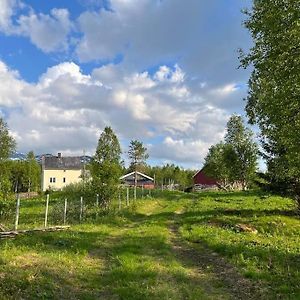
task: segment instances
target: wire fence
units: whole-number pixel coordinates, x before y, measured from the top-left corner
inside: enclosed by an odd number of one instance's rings
[[[103,214],[107,214],[107,208],[104,209],[98,195],[86,195],[83,193],[80,195],[65,197],[58,193],[54,193],[28,199],[16,194],[16,201],[1,201],[0,206],[0,231],[13,230],[22,230],[38,228],[46,228],[50,226],[78,224],[84,222],[94,220]],[[117,213],[133,206],[141,199],[150,199],[159,196],[160,191],[156,190],[149,190],[142,188],[135,188],[123,188],[118,190],[117,198],[110,203],[109,212]]]

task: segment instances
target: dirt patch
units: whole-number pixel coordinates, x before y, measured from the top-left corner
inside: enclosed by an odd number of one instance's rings
[[[256,234],[258,233],[257,229],[252,226],[253,225],[243,224],[236,224],[236,226],[235,226],[238,232],[246,232]]]
[[[193,263],[198,269],[200,273],[210,270],[212,271],[216,279],[220,281],[224,286],[226,292],[231,295],[232,299],[266,299],[266,296],[262,292],[262,288],[252,283],[251,281],[240,274],[237,269],[228,262],[221,256],[210,249],[203,243],[199,242],[196,248],[190,243],[181,238],[177,226],[173,224],[170,227],[172,247],[177,257],[178,257],[184,262]]]

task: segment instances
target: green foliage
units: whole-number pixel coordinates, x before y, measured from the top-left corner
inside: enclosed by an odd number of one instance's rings
[[[245,127],[241,116],[233,115],[230,118],[227,124],[227,132],[225,136],[225,141],[217,144],[211,147],[205,159],[205,170],[206,174],[216,179],[223,188],[238,188],[247,189],[255,174],[257,166],[257,161],[258,151],[256,143],[253,140],[253,134],[250,129]]]
[[[40,187],[41,174],[41,170],[40,166],[36,160],[33,152],[29,152],[25,161],[18,161],[20,160],[6,162],[7,167],[9,171],[10,189],[11,192],[26,192],[39,191]]]
[[[11,191],[10,180],[9,182],[10,170],[8,164],[8,159],[10,155],[15,149],[16,145],[15,141],[11,135],[9,133],[8,126],[0,116],[0,199],[2,198],[6,199]]]
[[[253,134],[251,130],[245,127],[241,116],[233,115],[229,120],[227,124],[227,132],[225,136],[225,142],[231,149],[231,151],[227,152],[227,161],[231,163],[231,175],[234,179],[242,184],[242,188],[245,189],[254,175],[256,170],[257,164],[258,149],[256,144],[253,140]]]
[[[205,173],[209,176],[216,179],[220,185],[220,186],[224,188],[228,188],[231,183],[234,182],[234,175],[232,165],[232,161],[236,159],[236,157],[231,146],[222,142],[215,145],[211,146],[205,159]]]
[[[35,156],[33,151],[30,151],[27,155],[26,161],[25,164],[26,171],[25,182],[26,182],[25,187],[27,188],[28,192],[33,191],[38,191],[40,187],[41,173],[41,168],[38,162],[36,161]]]
[[[66,198],[69,200],[78,200],[83,194],[86,199],[94,198],[95,192],[93,188],[92,182],[88,182],[84,183],[82,180],[81,182],[69,184],[64,187],[61,192],[55,192],[54,196],[61,198]]]
[[[15,140],[13,138],[9,133],[8,127],[4,120],[0,117],[0,162],[4,160],[7,160],[12,152],[15,150],[16,144]]]
[[[251,122],[258,124],[261,130],[262,142],[272,183],[276,185],[283,183],[287,191],[289,190],[295,195],[300,207],[300,157],[299,153],[300,145],[299,133],[300,129],[300,104],[299,100],[300,94],[300,58],[298,49],[300,41],[300,25],[299,20],[300,12],[299,1],[271,1],[255,0],[251,11],[246,11],[248,19],[245,23],[246,28],[250,31],[254,45],[247,55],[241,55],[241,65],[246,68],[250,66],[253,70],[249,82],[249,90],[246,109]]]
[[[146,161],[149,157],[146,146],[145,148],[143,144],[143,143],[137,140],[132,140],[130,143],[128,152],[128,156],[130,161],[130,165],[129,169],[132,171],[143,171],[145,167],[146,163]]]
[[[119,142],[117,137],[114,132],[110,127],[106,127],[100,136],[98,143],[97,149],[92,162],[91,169],[93,184],[95,191],[99,194],[100,200],[103,205],[108,208],[111,201],[116,195],[117,191],[117,187],[119,183],[119,179],[121,175],[122,168],[121,155],[121,150]]]
[[[153,166],[155,167],[147,166],[143,169],[145,173],[153,178],[155,178],[155,182],[158,188],[162,185],[173,185],[177,188],[183,190],[188,187],[192,186],[192,177],[196,171],[192,170],[186,170],[180,167],[173,164],[166,164],[162,166]]]
[[[0,177],[0,199],[4,199],[4,200],[8,199],[12,192],[11,183],[11,182],[9,179],[9,170],[7,170],[7,165],[8,164],[4,163],[0,166],[1,167],[1,171],[2,173]]]

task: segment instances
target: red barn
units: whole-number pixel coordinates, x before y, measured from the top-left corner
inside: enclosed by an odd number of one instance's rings
[[[196,190],[201,189],[217,189],[218,187],[217,179],[216,181],[215,179],[208,177],[205,173],[205,168],[202,168],[201,170],[196,173],[193,177],[194,187]]]

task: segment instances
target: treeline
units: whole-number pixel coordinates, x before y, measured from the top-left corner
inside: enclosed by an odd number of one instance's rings
[[[154,178],[156,187],[158,188],[175,189],[183,190],[187,188],[192,186],[193,184],[192,176],[195,174],[195,170],[184,169],[174,164],[166,164],[162,166],[156,166],[152,167],[148,165],[141,169],[145,174]]]
[[[245,12],[247,19],[244,24],[253,38],[253,45],[247,54],[241,53],[241,65],[245,68],[250,67],[252,71],[249,83],[249,90],[247,99],[246,110],[250,122],[259,126],[261,133],[261,142],[263,155],[266,160],[268,170],[264,177],[266,181],[265,188],[295,197],[300,210],[300,140],[299,136],[300,128],[300,90],[299,86],[300,78],[300,58],[299,54],[300,34],[300,25],[299,20],[300,10],[299,1],[254,1],[252,9]]]
[[[33,151],[30,151],[27,155],[25,160],[20,160],[8,161],[7,163],[11,189],[15,192],[36,192],[40,190],[41,176],[41,169],[40,165],[36,160]]]
[[[13,161],[9,159],[11,153],[15,151],[16,145],[15,141],[9,133],[7,125],[1,117],[0,120],[0,199],[6,199],[13,192],[25,192],[38,191],[40,187],[40,167],[36,160],[33,152],[29,152],[25,161]]]
[[[0,119],[0,199],[5,199],[13,192],[25,192],[38,191],[40,188],[41,172],[40,167],[32,151],[27,154],[26,160],[22,161],[13,161],[9,159],[12,152],[15,151],[16,143],[12,136],[9,133],[7,125],[1,117]]]

